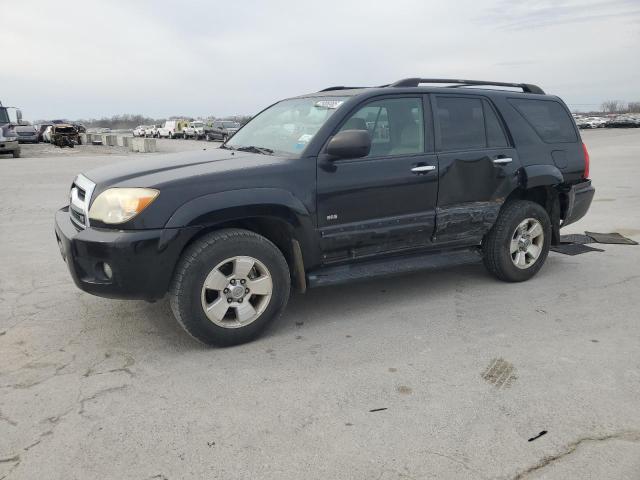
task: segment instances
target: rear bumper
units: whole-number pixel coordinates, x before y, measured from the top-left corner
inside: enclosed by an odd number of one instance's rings
[[[595,190],[591,183],[591,180],[587,180],[572,186],[567,194],[568,202],[565,217],[562,222],[561,227],[574,223],[584,217],[591,205],[595,192]]]
[[[57,212],[55,218],[55,235],[63,258],[76,285],[82,290],[94,295],[110,298],[155,300],[161,298],[168,289],[175,266],[184,247],[195,232],[192,228],[125,231],[88,228],[80,231],[71,221],[67,206]],[[112,277],[108,278],[104,271],[104,263],[108,263],[112,271]]]

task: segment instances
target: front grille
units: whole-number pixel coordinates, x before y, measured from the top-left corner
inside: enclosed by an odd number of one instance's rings
[[[70,194],[70,206],[69,204],[70,217],[73,223],[83,229],[89,226],[89,222],[88,213],[92,194],[95,187],[94,183],[82,175],[78,175],[73,183]]]

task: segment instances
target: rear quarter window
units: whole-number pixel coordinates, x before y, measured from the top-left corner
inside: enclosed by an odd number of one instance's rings
[[[577,141],[577,137],[573,123],[564,107],[558,102],[551,100],[515,99],[509,99],[509,101],[515,108],[533,128],[541,139],[547,143],[573,143]]]

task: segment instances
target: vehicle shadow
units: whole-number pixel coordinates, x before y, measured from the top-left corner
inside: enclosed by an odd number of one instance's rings
[[[396,305],[399,310],[408,304],[423,303],[426,309],[428,302],[452,296],[460,289],[478,287],[485,288],[520,288],[518,283],[510,284],[502,282],[489,275],[481,263],[443,269],[419,271],[408,274],[370,279],[357,282],[308,290],[305,294],[292,294],[284,314],[271,324],[259,338],[271,340],[296,334],[311,326],[326,324],[339,320],[350,321],[349,317],[367,315],[367,323],[384,322],[388,321],[378,313],[391,304]],[[177,350],[210,349],[187,335],[175,320],[166,297],[164,300],[144,307],[145,314],[159,334]],[[559,274],[566,269],[566,263],[561,261],[548,261],[543,269],[532,281]]]

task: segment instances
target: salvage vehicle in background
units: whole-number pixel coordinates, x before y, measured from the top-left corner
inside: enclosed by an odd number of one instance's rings
[[[22,122],[22,112],[14,107],[4,107],[0,101],[0,154],[12,154],[14,158],[19,158],[21,153],[18,136],[15,130],[16,125]],[[11,108],[15,110],[16,118],[16,123],[12,122],[9,115],[9,109]]]
[[[205,137],[205,123],[202,121],[193,121],[188,124],[188,126],[184,128],[183,133],[185,139],[193,138],[197,140],[201,139]]]
[[[76,128],[70,124],[55,124],[52,126],[51,137],[51,143],[61,148],[66,147],[74,148],[74,146],[80,144],[80,137]]]
[[[346,283],[382,275],[402,275],[416,270],[483,261],[489,272],[502,281],[519,282],[532,278],[544,265],[551,245],[560,244],[560,229],[584,217],[595,194],[589,176],[589,155],[565,103],[534,85],[486,81],[407,78],[384,87],[364,88],[335,87],[277,102],[253,118],[220,148],[155,157],[97,168],[78,175],[72,183],[69,205],[56,212],[55,235],[62,255],[78,288],[103,297],[156,300],[168,293],[170,306],[178,322],[194,337],[207,344],[231,345],[252,340],[285,309],[292,288],[304,293],[307,288]]]
[[[205,127],[204,134],[207,141],[212,141],[219,140],[223,142],[230,138],[240,129],[240,125],[238,122],[226,120],[216,120],[209,126]]]

